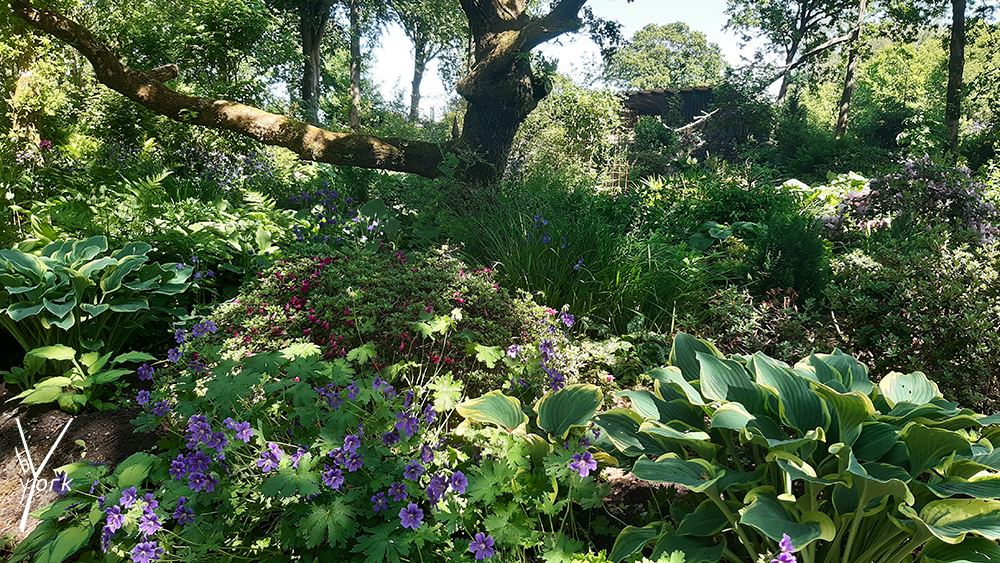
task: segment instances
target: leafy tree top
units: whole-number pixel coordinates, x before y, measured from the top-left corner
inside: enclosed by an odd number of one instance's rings
[[[726,65],[719,46],[715,43],[709,43],[703,33],[692,30],[682,21],[664,25],[649,24],[635,33],[631,41],[611,58],[606,69],[606,77],[613,83],[621,87],[638,89],[669,88],[712,85],[720,81]]]

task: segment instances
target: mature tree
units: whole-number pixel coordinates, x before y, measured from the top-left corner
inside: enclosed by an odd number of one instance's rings
[[[726,65],[719,46],[714,43],[709,43],[703,33],[691,30],[685,23],[677,22],[665,25],[648,24],[634,34],[630,42],[620,49],[611,57],[606,66],[605,75],[610,81],[621,87],[639,89],[668,88],[715,85],[720,81]]]
[[[782,101],[787,93],[792,71],[804,65],[831,48],[851,39],[852,32],[840,33],[839,29],[845,23],[845,15],[854,8],[856,0],[791,0],[780,2],[769,0],[727,0],[727,14],[731,17],[725,27],[742,33],[743,40],[748,42],[755,38],[765,38],[768,42],[767,50],[783,55],[783,63],[775,79],[782,79],[778,100]]]
[[[966,27],[966,0],[951,0],[952,14],[952,22],[949,42],[948,79],[945,106],[945,123],[948,139],[948,149],[952,154],[957,153],[958,145],[958,132],[961,115],[961,107],[963,84],[963,75],[965,63]]]
[[[415,122],[419,116],[420,91],[422,79],[428,64],[447,50],[460,51],[464,48],[468,36],[467,23],[462,13],[458,0],[391,0],[390,8],[406,34],[414,46],[414,70],[411,85],[411,100],[408,119]]]
[[[857,21],[851,33],[850,46],[843,88],[838,110],[838,117],[836,125],[836,135],[839,140],[846,132],[850,108],[850,104],[856,85],[856,76],[857,68],[860,57],[858,45],[862,29],[867,12],[867,0],[860,0]]]
[[[268,0],[269,5],[277,10],[297,14],[299,22],[298,27],[302,56],[304,60],[300,86],[301,109],[306,121],[312,124],[319,124],[319,102],[321,95],[322,44],[324,36],[328,28],[335,0]]]
[[[118,56],[87,29],[56,11],[34,7],[29,0],[9,0],[9,7],[31,27],[58,38],[80,51],[91,63],[99,82],[157,113],[186,123],[233,131],[267,144],[286,147],[305,159],[336,164],[410,172],[430,177],[439,176],[446,151],[469,155],[461,172],[465,180],[482,185],[492,183],[502,172],[518,127],[550,89],[550,80],[533,72],[528,54],[539,45],[583,26],[579,13],[587,0],[558,0],[544,15],[529,15],[526,0],[461,0],[474,43],[475,65],[456,87],[468,103],[461,137],[447,146],[412,140],[330,132],[286,116],[274,114],[236,102],[184,94],[163,84],[179,74],[176,65],[147,71],[124,66]]]

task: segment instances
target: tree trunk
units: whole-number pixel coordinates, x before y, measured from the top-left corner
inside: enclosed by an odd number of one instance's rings
[[[9,100],[11,125],[11,135],[21,147],[19,151],[22,158],[31,162],[41,162],[39,128],[41,117],[40,108],[36,105],[38,93],[35,81],[34,68],[36,59],[35,42],[29,35],[26,39],[26,48],[14,61],[16,79],[13,92]]]
[[[786,55],[785,69],[782,75],[782,80],[776,101],[777,105],[779,106],[783,105],[785,99],[790,85],[791,75],[791,66],[795,58],[798,48],[799,41],[796,39],[789,48],[789,49]]]
[[[304,69],[301,87],[301,94],[303,106],[303,113],[307,122],[314,125],[319,123],[319,101],[321,94],[321,46],[329,16],[329,5],[323,1],[305,2],[299,5],[300,31],[304,61]]]
[[[359,7],[360,0],[349,0],[350,38],[350,85],[349,89],[350,97],[349,123],[351,131],[357,133],[361,127],[360,111],[361,101],[361,29]]]
[[[867,0],[860,0],[859,9],[859,16],[850,40],[849,55],[842,94],[839,107],[838,118],[836,126],[836,138],[839,139],[846,133],[849,115],[851,99],[856,86],[856,73],[859,57],[857,46],[867,9]]]
[[[961,100],[963,92],[963,76],[965,60],[965,20],[966,0],[952,0],[952,27],[949,47],[948,76],[945,111],[945,123],[948,139],[948,153],[957,154],[958,146],[958,132],[961,115]]]
[[[409,113],[409,121],[416,122],[419,118],[420,88],[428,59],[428,48],[426,40],[418,39],[414,44],[414,71],[411,83],[411,103]]]

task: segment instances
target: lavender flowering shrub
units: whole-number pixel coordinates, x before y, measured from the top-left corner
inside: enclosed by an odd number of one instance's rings
[[[853,238],[859,233],[869,234],[873,231],[891,225],[900,235],[940,227],[980,244],[992,242],[1000,232],[997,227],[997,209],[986,197],[986,185],[975,178],[967,166],[944,164],[926,155],[921,158],[910,157],[900,162],[898,170],[873,178],[863,189],[846,194],[837,208],[837,214],[824,219],[828,234],[834,238]]]

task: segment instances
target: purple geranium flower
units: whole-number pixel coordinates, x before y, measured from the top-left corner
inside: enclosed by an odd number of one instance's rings
[[[119,500],[119,505],[127,509],[134,503],[137,498],[137,489],[133,486],[123,491],[121,496]]]
[[[494,555],[495,551],[493,547],[495,542],[493,537],[480,532],[476,534],[474,540],[470,544],[469,550],[475,553],[475,559],[482,560],[486,558],[490,558]]]
[[[424,472],[424,468],[418,461],[412,461],[406,465],[404,469],[404,477],[409,480],[416,481]]]
[[[177,521],[179,525],[185,525],[194,521],[194,510],[185,506],[186,502],[186,497],[179,497],[175,510],[171,516]]]
[[[356,452],[351,455],[346,464],[346,466],[349,472],[355,472],[363,466],[363,454],[362,454]]]
[[[66,472],[59,472],[55,472],[56,477],[53,480],[53,491],[61,495],[68,493],[70,490],[70,484],[72,479],[68,477]]]
[[[137,373],[140,380],[151,380],[153,377],[154,371],[153,367],[145,363],[137,369]]]
[[[142,534],[147,535],[155,533],[162,528],[157,516],[152,510],[147,507],[140,518],[139,525],[139,530]]]
[[[574,454],[573,461],[569,465],[570,469],[579,472],[581,478],[585,478],[593,471],[597,469],[597,462],[589,451],[582,454]]]
[[[411,437],[419,431],[419,421],[415,416],[409,415],[406,413],[397,413],[396,416],[397,421],[395,425],[397,430],[405,433],[407,437]]]
[[[462,471],[455,471],[452,475],[450,485],[452,490],[459,494],[464,494],[468,485],[468,480]]]
[[[414,530],[421,525],[424,514],[422,510],[414,503],[409,503],[406,507],[401,509],[399,515],[401,521],[401,525],[405,528],[409,527]]]
[[[157,417],[162,417],[166,415],[170,410],[169,402],[165,401],[160,401],[153,407],[152,414]]]
[[[265,473],[278,468],[282,454],[280,447],[274,443],[269,443],[268,448],[260,453],[260,458],[257,462],[257,466]]]
[[[392,497],[394,501],[401,501],[408,497],[407,486],[404,482],[403,484],[393,482],[390,487],[388,493]]]
[[[442,498],[448,487],[448,477],[442,474],[437,474],[432,477],[426,489],[427,496],[432,502],[436,502]]]
[[[107,516],[106,526],[113,533],[122,527],[124,523],[125,514],[122,514],[120,506],[115,505],[104,510]]]
[[[150,561],[159,559],[164,550],[161,548],[157,547],[157,542],[153,541],[141,542],[136,545],[131,552],[133,563],[150,563]]]
[[[342,471],[338,468],[332,468],[328,465],[324,465],[324,472],[322,475],[322,481],[334,490],[340,489],[344,482],[344,478],[342,475]]]
[[[361,444],[360,437],[354,434],[350,434],[352,435],[347,435],[344,439],[344,450],[348,452],[353,453],[357,451]]]
[[[384,510],[388,510],[388,502],[384,492],[380,492],[370,498],[373,505],[373,511],[378,512]]]

